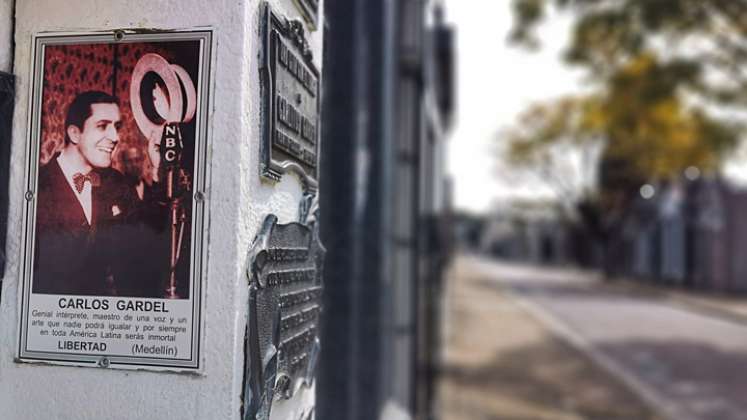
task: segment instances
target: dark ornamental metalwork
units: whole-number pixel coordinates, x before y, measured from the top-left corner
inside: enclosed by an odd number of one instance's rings
[[[304,18],[309,24],[312,28],[316,28],[318,24],[318,18],[319,0],[294,0],[295,3],[300,11],[301,11]]]
[[[313,213],[307,212],[299,223],[278,224],[276,215],[267,216],[249,252],[247,274],[250,283],[248,321],[245,347],[246,355],[246,369],[244,391],[244,420],[268,420],[274,399],[291,399],[299,386],[311,386],[314,379],[314,372],[320,348],[319,333],[319,318],[322,308],[322,273],[325,250],[319,239],[319,230]],[[311,198],[306,198],[302,206],[308,210],[315,207]]]
[[[292,171],[300,175],[307,190],[315,191],[317,186],[319,149],[320,115],[319,73],[313,62],[313,58],[306,36],[303,24],[299,21],[288,20],[275,14],[265,3],[262,36],[263,40],[262,61],[262,97],[263,103],[261,155],[262,155],[261,172],[264,177],[277,181],[285,172]]]
[[[15,78],[13,75],[0,71],[0,179],[9,179],[11,162],[10,155],[10,150],[15,93]],[[0,286],[5,272],[6,257],[4,253],[8,223],[9,185],[5,182],[0,185]]]

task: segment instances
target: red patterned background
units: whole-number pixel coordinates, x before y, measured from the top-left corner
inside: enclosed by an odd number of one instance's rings
[[[147,141],[138,128],[134,120],[130,106],[129,84],[134,66],[142,55],[148,53],[158,53],[171,63],[176,58],[173,50],[163,43],[122,43],[120,44],[86,44],[45,46],[41,131],[40,163],[44,164],[50,160],[53,155],[62,149],[64,142],[64,122],[68,107],[77,94],[91,90],[97,90],[112,94],[119,99],[123,125],[120,131],[120,143],[113,157],[115,168],[122,170],[121,154],[131,147],[140,148],[143,156],[145,156]],[[146,159],[142,166],[146,175],[149,163]]]

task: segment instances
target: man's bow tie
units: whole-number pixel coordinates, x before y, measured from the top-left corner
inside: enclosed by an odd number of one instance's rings
[[[100,185],[100,176],[97,173],[91,172],[85,175],[80,173],[73,174],[73,182],[76,189],[78,193],[82,193],[86,181],[90,182],[92,187],[96,187]]]

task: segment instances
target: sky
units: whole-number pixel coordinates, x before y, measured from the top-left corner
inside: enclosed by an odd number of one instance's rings
[[[563,65],[560,55],[568,37],[571,20],[557,15],[541,26],[542,49],[538,52],[529,52],[521,48],[508,45],[506,40],[512,24],[511,0],[480,1],[478,8],[475,1],[445,0],[446,20],[455,25],[457,41],[457,116],[448,144],[448,169],[454,180],[454,204],[457,209],[483,213],[512,198],[531,198],[551,194],[538,185],[518,184],[503,172],[496,148],[498,143],[497,134],[504,128],[511,126],[519,113],[532,103],[579,91],[582,73]]]

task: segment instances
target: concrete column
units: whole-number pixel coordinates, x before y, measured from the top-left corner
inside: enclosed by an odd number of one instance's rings
[[[15,42],[15,57],[12,68],[17,78],[17,95],[12,144],[7,273],[3,281],[0,308],[0,418],[11,420],[50,418],[61,419],[240,419],[245,370],[245,334],[248,312],[247,250],[267,214],[276,214],[280,223],[297,221],[304,188],[299,177],[289,173],[276,183],[265,181],[260,174],[260,28],[262,5],[259,0],[167,0],[81,0],[61,2],[54,0],[25,0],[16,2],[15,34],[11,40],[9,32],[11,0],[0,0],[0,70],[10,69],[9,45]],[[201,366],[197,372],[183,373],[64,366],[17,362],[20,284],[23,228],[21,223],[25,189],[26,144],[29,140],[29,109],[33,35],[50,31],[111,31],[119,29],[175,30],[206,27],[214,31],[209,95],[207,157],[210,177],[207,181],[206,198],[208,214],[204,235],[207,252],[205,275],[202,285]],[[313,405],[314,391],[313,387],[304,389],[290,403],[276,402],[273,406],[273,419],[297,419]],[[274,0],[270,4],[277,13],[299,19],[299,7],[291,0]],[[307,34],[316,65],[321,69],[322,30]]]

